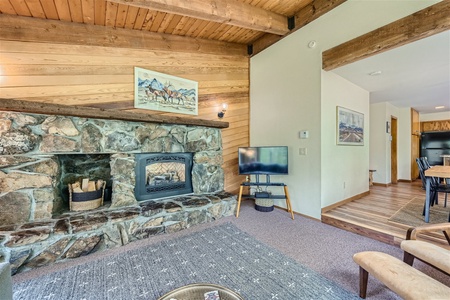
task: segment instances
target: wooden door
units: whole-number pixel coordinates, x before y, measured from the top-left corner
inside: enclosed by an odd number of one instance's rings
[[[420,125],[419,114],[416,110],[412,109],[411,110],[411,180],[415,180],[415,179],[419,178],[419,172],[416,160],[420,155]]]
[[[396,184],[398,180],[397,175],[397,118],[391,116],[391,137],[392,135],[391,144],[391,182],[392,184]]]

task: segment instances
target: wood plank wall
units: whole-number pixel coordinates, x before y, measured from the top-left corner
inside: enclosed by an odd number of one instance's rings
[[[448,120],[426,121],[420,123],[421,128],[421,132],[438,131],[450,131],[450,119]]]
[[[88,106],[110,109],[134,111],[151,114],[162,114],[162,112],[133,109],[134,83],[134,66],[198,81],[199,85],[199,115],[191,117],[212,120],[218,120],[217,114],[222,103],[228,103],[228,109],[223,120],[230,123],[229,128],[222,129],[225,187],[226,191],[236,193],[244,177],[237,175],[237,147],[249,145],[249,59],[245,52],[245,45],[241,54],[236,54],[235,47],[229,54],[210,51],[188,50],[193,47],[186,46],[181,50],[143,49],[142,45],[122,47],[110,46],[82,45],[78,40],[72,44],[66,40],[62,43],[56,38],[57,42],[52,42],[50,37],[42,42],[29,40],[33,38],[20,38],[28,34],[22,34],[24,30],[33,30],[21,27],[20,34],[15,35],[13,30],[0,35],[0,97],[7,98],[79,106]],[[145,45],[152,44],[148,39],[155,36],[146,36]],[[186,39],[185,43],[192,43],[191,39]],[[179,115],[185,117],[190,115]]]

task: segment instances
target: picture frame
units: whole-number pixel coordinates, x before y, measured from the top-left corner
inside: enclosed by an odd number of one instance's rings
[[[135,66],[134,71],[134,106],[135,108],[152,110],[191,115],[198,115],[198,82],[162,73],[141,68]]]
[[[354,111],[343,107],[337,106],[337,123],[336,127],[337,131],[337,145],[341,145],[364,146],[364,114],[359,112]]]

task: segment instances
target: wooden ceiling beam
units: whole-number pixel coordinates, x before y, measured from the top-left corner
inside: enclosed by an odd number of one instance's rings
[[[450,1],[445,0],[382,27],[344,43],[323,52],[322,59],[323,57],[322,67],[324,70],[329,71],[337,68],[360,60],[401,46],[444,31],[450,30]]]
[[[245,28],[257,31],[261,31],[278,35],[283,35],[289,33],[287,17],[249,4],[233,0],[223,0],[219,1],[207,0],[192,0],[188,1],[174,0],[108,0],[111,2],[139,7],[168,13],[181,15],[213,22],[222,23]]]
[[[314,0],[304,7],[298,12],[294,16],[295,23],[295,27],[292,29],[291,33],[301,28],[325,14],[338,6],[347,0]],[[265,34],[253,43],[253,55],[257,54],[283,38],[285,38],[271,34]]]
[[[70,44],[94,46],[148,49],[164,51],[174,51],[194,53],[202,53],[224,55],[238,55],[247,56],[247,50],[246,45],[226,42],[194,38],[145,31],[131,30],[120,28],[114,28],[103,26],[82,24],[53,20],[49,20],[0,14],[0,40],[56,43],[63,44]]]
[[[299,29],[303,27],[325,14],[338,6],[347,1],[345,0],[313,0],[312,2],[295,14],[295,27],[294,31]]]

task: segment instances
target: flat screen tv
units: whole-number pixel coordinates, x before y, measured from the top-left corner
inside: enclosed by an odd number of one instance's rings
[[[238,150],[238,156],[239,174],[242,175],[288,175],[288,146],[266,146],[264,147],[240,147]]]

